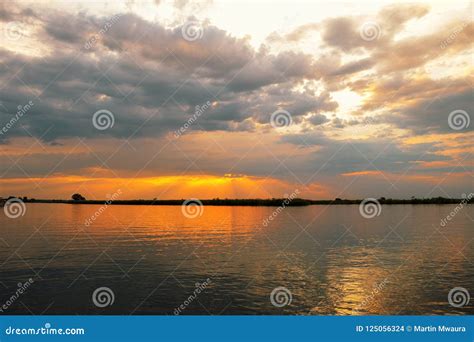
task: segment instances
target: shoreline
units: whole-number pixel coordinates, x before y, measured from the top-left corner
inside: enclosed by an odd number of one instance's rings
[[[360,205],[365,199],[358,199],[352,200],[346,199],[324,200],[312,200],[296,198],[294,199],[278,198],[280,199],[204,199],[199,201],[202,205],[215,206],[268,206],[272,207],[285,206],[294,206],[292,207],[315,205]],[[101,205],[145,205],[168,206],[181,206],[187,199],[173,200],[60,200],[38,199],[21,199],[25,203],[40,203],[63,204],[71,204],[78,205],[82,204]],[[416,205],[425,204],[458,204],[460,203],[473,204],[473,198],[447,198],[438,197],[426,199],[386,199],[380,198],[375,200],[381,205],[401,205],[412,204]]]

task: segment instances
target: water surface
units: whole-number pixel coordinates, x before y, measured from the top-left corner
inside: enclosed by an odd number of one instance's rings
[[[474,314],[473,299],[469,305],[458,308],[448,305],[448,292],[454,287],[464,287],[474,295],[474,206],[465,206],[444,228],[439,222],[453,210],[456,205],[402,205],[382,206],[381,215],[369,220],[361,216],[357,205],[292,207],[284,209],[266,227],[261,223],[277,208],[271,207],[205,207],[201,217],[185,218],[179,206],[108,206],[90,226],[84,222],[99,210],[99,205],[29,204],[23,218],[11,219],[0,213],[0,304],[7,302],[14,292],[31,277],[34,282],[3,312],[9,314],[173,314],[178,307],[187,302],[180,314],[295,314],[312,315],[385,314]],[[116,298],[111,306],[99,308],[92,303],[92,294],[98,287],[109,287]],[[291,303],[282,307],[271,305],[270,294],[276,287],[284,287],[291,292]],[[196,298],[189,299],[196,289],[196,283],[203,284],[209,278],[209,284]]]

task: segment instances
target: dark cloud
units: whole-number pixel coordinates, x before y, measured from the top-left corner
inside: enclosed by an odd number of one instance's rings
[[[445,156],[437,154],[443,148],[437,143],[431,143],[404,145],[398,140],[385,138],[365,140],[355,139],[336,140],[332,139],[321,133],[314,132],[312,133],[287,135],[281,138],[282,142],[296,145],[302,148],[313,149],[313,147],[320,147],[315,151],[310,152],[305,162],[300,163],[291,171],[309,176],[316,172],[327,175],[366,171],[384,171],[394,173],[402,173],[411,169],[419,163],[430,161],[445,161],[451,159]]]
[[[312,59],[303,53],[285,52],[275,55],[252,49],[245,40],[233,38],[224,31],[202,23],[203,34],[201,40],[187,41],[183,35],[184,26],[168,29],[130,14],[106,18],[99,18],[80,13],[75,17],[52,12],[36,24],[43,26],[44,39],[55,53],[41,57],[33,57],[0,50],[1,65],[5,91],[0,94],[0,100],[4,105],[0,110],[0,116],[4,122],[10,120],[17,106],[30,100],[36,102],[34,108],[9,130],[2,140],[30,133],[48,142],[61,138],[110,136],[121,138],[148,136],[157,137],[177,129],[194,113],[194,107],[209,101],[215,103],[191,129],[240,131],[255,129],[251,121],[268,124],[272,113],[280,106],[289,111],[297,122],[299,117],[309,113],[334,109],[338,106],[327,93],[317,94],[312,91],[295,91],[294,86],[303,80],[314,78]],[[107,109],[115,115],[114,129],[99,131],[92,126],[92,115],[99,109]]]
[[[2,121],[9,121],[17,106],[32,99],[37,103],[33,110],[8,132],[8,137],[25,135],[24,129],[29,127],[34,135],[53,142],[57,138],[74,136],[85,137],[111,135],[116,137],[141,136],[159,136],[176,129],[192,115],[195,106],[209,101],[216,102],[192,129],[215,130],[232,130],[253,129],[255,123],[268,124],[270,116],[276,109],[283,108],[289,112],[296,123],[302,122],[302,116],[313,115],[306,121],[314,126],[327,123],[321,113],[335,111],[339,106],[331,97],[330,92],[348,87],[359,93],[374,93],[360,110],[372,110],[385,106],[387,102],[398,103],[410,97],[412,102],[429,101],[422,92],[423,87],[408,76],[395,76],[388,71],[405,70],[421,65],[441,54],[451,53],[467,47],[473,32],[471,24],[464,25],[451,44],[444,49],[439,48],[440,39],[446,31],[423,36],[417,41],[411,38],[393,41],[394,37],[409,20],[422,17],[428,10],[424,5],[399,5],[384,8],[375,18],[384,30],[377,42],[368,42],[360,38],[360,26],[367,18],[350,17],[329,19],[319,23],[309,23],[297,28],[291,38],[297,40],[308,31],[319,30],[327,47],[316,57],[301,52],[285,51],[273,54],[263,48],[255,50],[247,40],[233,37],[223,30],[206,22],[200,22],[191,16],[183,25],[168,29],[158,23],[149,21],[132,14],[120,14],[110,17],[98,17],[81,12],[73,15],[52,10],[39,17],[18,6],[0,7],[2,18],[29,18],[38,29],[38,40],[46,43],[52,53],[42,57],[33,57],[0,50],[3,90],[0,96]],[[116,125],[112,131],[100,132],[91,128],[91,117],[94,112],[105,107],[116,115]],[[402,122],[387,121],[399,126],[413,127],[417,124],[423,124],[418,131],[428,131],[426,127],[442,127],[437,122],[428,126],[403,106],[392,107],[396,116],[410,116]],[[202,35],[192,41],[186,40],[183,33],[190,21]],[[357,58],[358,54],[347,62],[344,53],[357,52],[360,48],[370,51],[370,56]],[[343,121],[334,117],[330,127],[340,128],[357,123],[353,120]],[[371,74],[349,81],[349,77],[370,69]],[[301,87],[308,81],[319,82],[319,89]],[[437,97],[449,96],[440,89]],[[189,3],[185,1],[178,4],[187,7]]]
[[[461,93],[452,94],[422,101],[414,105],[405,107],[399,110],[395,110],[389,114],[385,115],[383,119],[387,122],[399,127],[409,129],[413,131],[417,134],[440,133],[453,133],[458,132],[449,125],[449,114],[454,111],[461,110],[467,113],[466,120],[473,120],[472,113],[474,113],[474,104],[473,100],[474,92],[470,89]],[[474,127],[472,122],[468,125],[463,125],[462,132],[473,131]]]
[[[325,116],[321,114],[315,114],[308,118],[308,120],[309,122],[314,125],[320,125],[325,123],[329,121],[329,119]]]
[[[364,42],[361,38],[357,30],[356,22],[350,18],[335,18],[327,21],[324,26],[324,30],[322,36],[325,43],[331,46],[337,47],[344,51],[349,51],[356,47],[362,46]]]
[[[80,15],[76,16],[73,21],[69,18],[62,15],[52,16],[52,17],[48,19],[44,26],[45,33],[55,40],[60,41],[66,43],[74,44],[79,42],[83,39],[83,35],[86,30],[92,28],[91,22],[88,18],[84,18]]]

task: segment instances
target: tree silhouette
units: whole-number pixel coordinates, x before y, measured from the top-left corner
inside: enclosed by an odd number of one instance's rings
[[[76,193],[72,195],[72,199],[75,201],[83,201],[87,199],[81,195],[82,194]]]

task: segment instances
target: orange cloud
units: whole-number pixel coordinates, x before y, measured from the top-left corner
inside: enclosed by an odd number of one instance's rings
[[[384,174],[380,171],[377,171],[370,170],[366,171],[361,171],[346,173],[340,174],[343,176],[349,177],[358,176],[369,176],[367,175],[378,176],[382,175]]]

